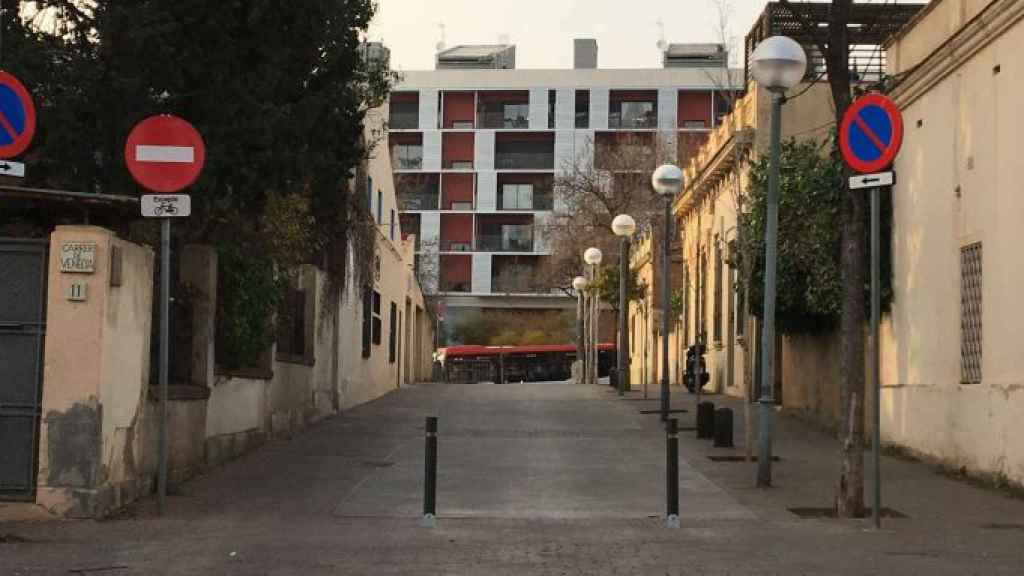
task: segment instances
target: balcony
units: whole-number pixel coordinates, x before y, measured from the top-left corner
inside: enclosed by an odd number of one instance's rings
[[[405,174],[396,176],[395,183],[400,209],[404,211],[438,210],[440,197],[439,188],[439,178],[437,174]]]
[[[392,157],[392,170],[422,170],[423,162],[422,146],[409,146],[399,145],[394,147]]]
[[[525,252],[532,253],[534,249],[534,230],[532,225],[502,225],[498,226],[485,226],[477,236],[477,250],[485,252]]]
[[[423,165],[423,151],[422,134],[406,133],[393,133],[389,135],[389,144],[392,167],[393,170],[421,170]]]
[[[554,170],[554,135],[550,133],[503,133],[498,135],[495,140],[495,154],[494,165],[497,170]]]
[[[504,174],[499,177],[498,210],[507,211],[547,211],[552,210],[554,197],[552,192],[553,180],[550,175],[542,175]]]
[[[391,95],[389,107],[389,118],[388,125],[389,129],[398,130],[414,130],[419,128],[419,94],[415,92],[396,92]]]
[[[529,127],[529,91],[484,91],[478,93],[478,100],[476,114],[478,127],[486,129],[521,129]]]
[[[653,91],[612,91],[609,96],[609,116],[608,123],[610,129],[652,129],[657,128],[658,109],[657,104],[657,93]]]

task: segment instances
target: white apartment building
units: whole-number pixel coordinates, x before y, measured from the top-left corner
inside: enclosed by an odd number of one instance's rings
[[[417,238],[417,267],[423,272],[425,290],[440,297],[447,326],[451,326],[464,311],[476,309],[566,309],[576,303],[557,287],[538,286],[530,281],[550,251],[543,229],[562,206],[554,185],[556,178],[575,163],[593,162],[593,151],[630,135],[672,142],[682,164],[704,141],[727,110],[726,99],[717,96],[721,89],[739,89],[742,72],[726,72],[727,55],[706,45],[671,45],[666,49],[664,69],[598,69],[595,41],[575,40],[574,68],[521,70],[507,67],[515,50],[507,45],[454,47],[437,55],[437,70],[404,72],[389,101],[389,142],[401,212],[402,235]]]

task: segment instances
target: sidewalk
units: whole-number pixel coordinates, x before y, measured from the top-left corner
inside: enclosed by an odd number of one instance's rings
[[[1015,575],[1024,574],[1024,501],[949,479],[924,464],[884,458],[885,503],[908,517],[884,520],[882,532],[867,529],[869,520],[799,519],[788,507],[830,507],[837,462],[833,440],[813,427],[784,417],[776,420],[774,488],[754,488],[755,463],[713,463],[707,455],[742,455],[742,448],[717,449],[691,432],[681,433],[680,492],[682,528],[665,528],[665,435],[657,413],[658,400],[634,392],[621,399],[609,387],[560,384],[436,385],[407,387],[314,426],[290,441],[273,441],[257,451],[178,488],[169,500],[169,516],[155,517],[152,500],[143,501],[112,521],[0,522],[0,563],[0,574],[24,576],[95,573],[113,576],[375,574],[585,575],[616,574],[723,575],[802,574],[841,575],[882,574]],[[423,417],[440,416],[437,528],[419,527],[422,497]],[[673,406],[683,427],[694,424],[694,396],[674,388]],[[735,407],[736,440],[742,442],[742,410],[736,401],[710,395],[711,401]]]

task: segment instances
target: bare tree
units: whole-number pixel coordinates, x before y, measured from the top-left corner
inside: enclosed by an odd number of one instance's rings
[[[663,202],[651,188],[650,175],[660,162],[675,161],[677,154],[674,141],[652,133],[604,133],[586,143],[582,149],[562,167],[562,174],[555,179],[555,192],[565,208],[558,210],[542,231],[552,249],[552,255],[546,259],[544,276],[548,286],[559,287],[568,292],[573,278],[583,272],[582,253],[587,247],[596,246],[609,255],[619,253],[618,243],[611,231],[611,221],[616,215],[625,213],[634,217],[640,229],[660,229],[659,223]]]

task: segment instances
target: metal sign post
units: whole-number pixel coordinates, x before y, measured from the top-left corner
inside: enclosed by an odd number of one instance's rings
[[[190,216],[191,204],[189,195],[172,194],[191,185],[198,177],[205,163],[205,146],[200,135],[191,124],[175,116],[161,115],[148,118],[136,125],[128,136],[125,147],[125,162],[133,178],[146,189],[160,194],[143,195],[140,200],[141,213],[145,218],[161,218],[159,368],[159,413],[158,511],[162,516],[166,511],[168,464],[168,396],[169,372],[170,266],[171,218]]]
[[[903,136],[902,116],[894,102],[882,94],[872,93],[857,99],[848,109],[841,122],[839,134],[841,152],[848,166],[862,174],[850,177],[849,186],[850,190],[870,188],[871,252],[870,368],[869,373],[874,395],[872,452],[874,489],[873,494],[872,516],[874,527],[880,529],[881,507],[880,435],[881,409],[880,354],[879,328],[880,320],[880,199],[881,187],[894,184],[893,172],[878,172],[891,164],[900,149]]]

